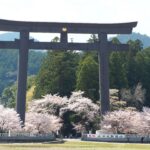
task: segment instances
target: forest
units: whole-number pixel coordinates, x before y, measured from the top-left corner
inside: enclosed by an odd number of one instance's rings
[[[30,88],[30,95],[32,95],[31,99],[40,98],[47,94],[56,94],[56,93],[60,96],[65,96],[69,97],[73,91],[79,90],[84,91],[84,96],[85,96],[93,100],[93,102],[97,102],[99,99],[99,83],[98,56],[96,51],[92,52],[86,52],[66,51],[60,52],[52,51],[48,51],[44,53],[40,52],[30,51],[29,55],[28,74],[28,81],[27,92]],[[109,67],[110,89],[119,89],[118,95],[120,100],[122,97],[122,91],[126,90],[132,96],[136,87],[140,84],[142,88],[144,95],[142,102],[144,106],[150,106],[150,77],[150,48],[143,49],[143,43],[139,40],[134,41],[130,40],[127,42],[130,46],[129,51],[121,52],[111,52],[109,58]],[[15,107],[16,92],[17,66],[17,51],[12,51],[8,50],[4,51],[1,50],[0,62],[0,78],[1,82],[0,83],[1,103],[6,104],[13,100],[13,105],[10,107]],[[88,42],[94,42],[96,39],[96,35],[92,35]],[[113,38],[112,41],[114,43],[121,43],[117,38]]]
[[[50,128],[47,131],[56,131],[61,129],[63,136],[68,136],[71,134],[76,136],[83,131],[95,130],[101,128],[104,132],[117,133],[129,133],[144,134],[149,132],[149,110],[150,102],[150,48],[143,48],[143,43],[139,40],[130,40],[127,42],[129,45],[129,50],[122,52],[111,52],[109,56],[109,67],[110,89],[110,101],[111,113],[106,115],[100,125],[101,116],[96,114],[100,114],[99,80],[99,66],[98,53],[95,51],[90,52],[64,51],[59,52],[50,50],[45,53],[30,51],[29,56],[27,94],[26,96],[27,100],[27,109],[26,118],[27,124],[23,130],[27,131],[31,130],[36,133],[46,132],[46,131],[37,129],[34,131],[30,126],[39,126],[38,123],[45,122],[41,128],[45,125]],[[0,56],[1,64],[1,92],[0,103],[6,107],[15,108],[16,103],[17,81],[17,60],[18,52],[7,50],[5,51],[1,51],[3,55]],[[141,120],[144,124],[144,130],[138,130],[136,122],[140,125]],[[95,42],[97,39],[96,35],[92,35],[88,42]],[[112,38],[112,42],[119,45],[120,41],[116,38]],[[46,124],[56,124],[56,128],[54,129]],[[37,116],[40,121],[34,120],[33,116]],[[1,106],[1,110],[5,110],[6,109]],[[60,39],[55,38],[56,42]],[[124,121],[124,118],[125,118],[129,121]],[[51,120],[51,122],[47,122],[46,120]],[[121,125],[123,128],[119,129]],[[108,125],[112,124],[111,127]],[[138,120],[139,117],[142,118]]]

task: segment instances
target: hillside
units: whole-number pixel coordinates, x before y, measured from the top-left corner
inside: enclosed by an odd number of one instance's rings
[[[0,49],[0,95],[4,88],[12,84],[17,80],[17,76],[18,56],[18,50],[16,50]],[[40,51],[36,51],[30,50],[29,53],[28,70],[28,75],[36,75],[39,70],[42,60],[46,53],[44,53]],[[19,38],[19,33],[15,32],[10,32],[6,33],[0,34],[0,40],[3,41],[12,41]]]
[[[18,39],[19,37],[19,33],[17,32],[10,32],[6,33],[0,34],[0,41],[13,41],[14,39]]]
[[[130,35],[118,35],[117,38],[123,43],[125,43],[130,40],[134,40],[138,39],[142,41],[143,45],[143,49],[144,48],[150,47],[150,37],[146,35],[143,35],[139,33],[133,33]]]
[[[17,77],[18,55],[18,50],[2,50],[1,48],[0,53],[0,95],[1,93],[5,87],[12,84],[16,81]],[[46,53],[31,51],[29,51],[29,55],[28,68],[28,75],[36,75],[39,70],[42,60]]]

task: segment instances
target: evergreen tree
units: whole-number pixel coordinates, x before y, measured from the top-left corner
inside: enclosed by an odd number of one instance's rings
[[[18,59],[18,50],[13,50],[7,49],[5,50],[1,49],[0,52],[0,95],[1,95],[3,90],[8,86],[10,86],[15,83],[17,79]],[[35,75],[39,70],[42,60],[45,55],[45,53],[41,52],[39,52],[31,50],[32,51],[29,51],[28,71],[28,75]]]
[[[6,87],[3,91],[2,94],[1,98],[0,99],[0,103],[6,107],[13,108],[15,108],[16,102],[17,87],[16,83],[11,86]]]
[[[119,52],[113,52],[111,53],[109,58],[110,72],[110,87],[112,88],[119,89],[127,87],[128,84],[126,74],[126,70],[125,65],[126,61],[125,58],[126,52],[121,52],[117,51]],[[112,41],[112,43],[116,44],[120,44],[120,42],[117,38],[113,38]]]
[[[150,47],[148,48],[143,50],[137,53],[136,58],[137,69],[138,75],[137,73],[139,82],[141,82],[143,86],[144,89],[146,89],[146,94],[145,103],[143,103],[147,106],[150,106]]]
[[[38,98],[42,96],[50,93],[53,94],[57,93],[61,96],[70,96],[71,93],[75,88],[76,74],[75,74],[78,62],[78,54],[73,52],[68,51],[64,52],[49,51],[47,54],[46,58],[44,60],[40,70],[37,76],[36,81],[34,96],[36,98]]]
[[[80,61],[77,72],[77,78],[76,89],[79,90],[83,91],[85,92],[85,96],[89,97],[90,98],[95,101],[99,99],[99,86],[98,69],[98,64],[93,57],[95,55],[91,55],[91,53],[87,53],[89,54],[86,54],[82,60]]]
[[[2,95],[0,98],[0,103],[6,107],[13,108],[15,108],[16,104],[17,92],[17,82],[15,82],[15,83],[7,87],[3,90]],[[32,86],[34,86],[35,78],[35,76],[28,76],[27,81],[27,90],[31,89]],[[27,96],[27,100],[28,102],[28,98]]]
[[[129,87],[133,87],[137,85],[139,81],[138,78],[138,73],[139,75],[138,68],[136,61],[136,57],[137,53],[141,51],[143,47],[142,46],[142,42],[139,40],[133,41],[131,40],[126,43],[129,44],[129,50],[126,56],[126,67],[127,75],[128,83]]]

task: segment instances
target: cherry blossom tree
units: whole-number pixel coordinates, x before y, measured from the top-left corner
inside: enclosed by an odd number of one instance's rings
[[[44,98],[37,100],[33,100],[30,104],[29,102],[28,108],[28,112],[26,120],[27,120],[26,125],[26,129],[24,130],[32,132],[32,130],[36,133],[42,133],[55,132],[59,130],[60,130],[61,127],[63,122],[61,118],[59,117],[60,109],[64,107],[67,103],[68,99],[65,97],[61,97],[57,95],[54,95],[48,94],[44,96],[42,97]],[[41,123],[45,121],[45,125],[44,123],[43,126],[46,125],[47,128],[44,127],[42,127],[46,129],[41,130],[42,126]],[[39,120],[34,119],[34,115],[39,116]],[[34,122],[34,124],[31,123]],[[42,116],[43,114],[43,118]],[[40,129],[39,127],[40,125]],[[32,120],[34,121],[31,121]]]
[[[117,111],[109,112],[103,117],[103,121],[101,123],[101,128],[104,133],[114,133],[118,134],[119,133],[128,134],[132,134],[145,135],[150,134],[150,108],[145,108],[144,107],[143,112],[141,112],[130,110],[121,110]]]
[[[4,108],[1,104],[0,107],[0,113],[1,111],[0,116],[0,132],[2,133],[10,131],[17,132],[21,131],[21,122],[19,116],[14,109],[6,108]]]
[[[74,112],[74,116],[77,118],[74,118],[74,122],[72,122],[72,124],[77,131],[82,132],[85,130],[91,130],[91,129],[94,125],[98,124],[99,120],[100,112],[99,107],[98,105],[93,103],[91,99],[82,96],[83,94],[83,92],[81,91],[76,91],[78,92],[73,92],[71,96],[68,101],[67,105],[60,110],[60,115],[63,116],[66,112],[71,111],[69,112]]]
[[[79,91],[77,92],[73,92],[70,98],[65,97],[61,97],[57,95],[52,95],[50,94],[45,96],[41,99],[32,101],[29,105],[28,108],[28,112],[31,113],[40,113],[45,114],[45,113],[59,117],[63,120],[64,125],[63,126],[63,130],[64,128],[68,131],[69,126],[74,126],[74,130],[76,130],[80,132],[84,130],[88,130],[92,128],[94,126],[95,129],[97,124],[98,126],[99,124],[99,107],[98,105],[93,103],[92,100],[89,99],[82,96],[83,94],[83,92]],[[68,123],[69,125],[68,127],[67,125]]]
[[[53,95],[50,94],[43,96],[43,98],[38,100],[34,100],[29,104],[28,108],[28,112],[46,113],[53,115],[59,116],[59,114],[60,108],[64,107],[66,104],[68,99],[65,97],[61,97],[57,95]]]
[[[32,133],[38,133],[42,134],[44,133],[55,132],[62,127],[62,131],[68,133],[72,132],[72,127],[77,132],[81,132],[85,131],[99,128],[100,113],[100,109],[98,104],[93,103],[90,99],[82,96],[84,92],[80,91],[76,91],[78,92],[73,92],[70,98],[62,97],[55,95],[50,94],[45,96],[41,99],[32,101],[29,105],[28,112],[26,118],[25,130]],[[103,132],[110,133],[114,133],[135,134],[139,134],[141,135],[150,134],[150,108],[144,108],[142,112],[139,112],[132,108],[128,109],[125,108],[127,103],[123,103],[123,109],[121,110],[117,110],[112,112],[108,112],[103,118],[101,124],[101,128]],[[135,98],[136,97],[142,101],[144,92],[141,93],[141,85],[137,86],[134,92],[134,95],[128,94],[130,98],[130,96]],[[112,90],[111,92],[114,97],[113,98],[114,101],[112,106],[114,111],[114,107],[120,107],[120,103],[116,105],[117,99],[117,90]],[[61,122],[62,119],[62,124]],[[63,127],[62,125],[63,122]]]
[[[148,134],[149,135],[150,134],[150,108],[147,107],[143,107],[142,118],[144,120],[141,122],[141,126],[144,126],[143,128],[142,131],[144,134]],[[145,126],[144,126],[145,125]]]
[[[61,119],[53,115],[51,115],[44,113],[45,114],[37,113],[31,113],[31,112],[26,114],[26,120],[25,124],[24,131],[34,134],[45,134],[53,132],[58,132],[56,131],[60,130],[61,126],[62,126]]]

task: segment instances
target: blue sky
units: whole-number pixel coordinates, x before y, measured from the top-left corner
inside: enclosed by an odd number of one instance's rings
[[[20,20],[25,21],[38,21],[61,22],[78,22],[101,23],[110,23],[138,21],[138,25],[134,30],[135,32],[139,32],[143,34],[146,34],[150,36],[150,11],[149,13],[150,5],[150,0],[0,0],[0,19]]]

